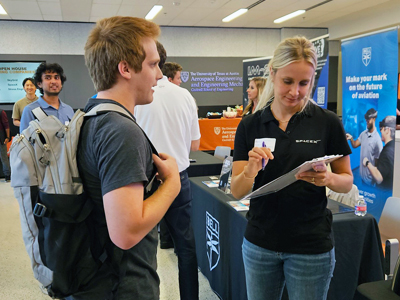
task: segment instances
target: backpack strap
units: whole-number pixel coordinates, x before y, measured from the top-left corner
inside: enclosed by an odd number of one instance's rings
[[[88,111],[85,115],[89,117],[98,115],[106,113],[112,111],[119,113],[122,115],[127,117],[133,121],[143,133],[151,147],[152,153],[158,156],[158,152],[155,147],[150,140],[147,135],[143,130],[137,123],[135,119],[130,115],[126,109],[116,104],[110,103],[102,103],[97,105]],[[144,188],[146,194],[153,192],[159,185],[153,185],[156,180],[156,172],[157,168],[155,166],[151,179],[147,183]]]
[[[41,108],[40,106],[32,110],[32,113],[37,120],[40,121],[41,121],[48,116],[45,111],[44,111],[42,107]]]
[[[88,116],[94,116],[106,113],[112,111],[119,113],[127,117],[133,121],[141,130],[145,136],[149,143],[152,149],[152,152],[158,156],[158,152],[154,146],[151,142],[147,135],[143,130],[137,123],[135,119],[130,115],[126,109],[118,105],[110,103],[103,103],[98,105],[97,105],[88,111],[85,115],[85,117]]]

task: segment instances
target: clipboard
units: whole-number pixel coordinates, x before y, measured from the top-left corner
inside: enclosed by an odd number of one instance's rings
[[[305,162],[296,168],[287,173],[268,183],[259,188],[243,197],[242,199],[250,199],[258,197],[276,192],[293,183],[297,180],[295,176],[296,174],[311,170],[314,164],[327,164],[343,156],[344,155],[329,155],[331,156],[326,156],[313,159]]]

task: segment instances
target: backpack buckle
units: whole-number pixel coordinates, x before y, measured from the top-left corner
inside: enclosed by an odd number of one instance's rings
[[[36,204],[33,210],[33,214],[37,217],[44,217],[45,214],[47,210],[47,207],[44,205],[40,203],[36,203]]]

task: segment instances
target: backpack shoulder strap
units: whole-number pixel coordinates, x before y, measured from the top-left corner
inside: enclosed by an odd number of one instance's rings
[[[118,105],[110,103],[103,103],[97,105],[88,111],[85,115],[85,117],[87,116],[89,117],[99,115],[103,113],[109,112],[112,111],[119,113],[127,117],[133,121],[141,130],[148,141],[149,142],[152,149],[152,152],[158,156],[158,152],[154,146],[151,142],[147,135],[143,130],[137,123],[135,119],[122,107]]]
[[[133,121],[143,133],[148,142],[149,143],[152,150],[152,153],[158,156],[158,152],[155,147],[150,140],[147,135],[141,127],[137,124],[135,120],[126,110],[126,109],[118,105],[111,103],[102,103],[97,105],[88,111],[85,115],[85,117],[88,116],[88,117],[100,115],[100,114],[112,111],[119,113],[127,117]],[[153,184],[156,179],[156,172],[157,168],[155,167],[152,175],[150,180],[149,180],[145,186],[145,192],[147,193],[151,192],[153,188]],[[155,184],[154,187],[156,186]]]
[[[40,106],[32,110],[32,113],[37,120],[40,121],[47,117],[48,116],[42,108],[42,106],[41,108]]]
[[[88,111],[85,115],[86,116],[95,116],[102,113],[106,112],[113,111],[120,113],[128,117],[134,121],[136,123],[134,119],[132,117],[125,109],[118,105],[110,103],[104,103],[97,105]]]

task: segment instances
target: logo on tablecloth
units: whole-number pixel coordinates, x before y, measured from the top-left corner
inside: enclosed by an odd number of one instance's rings
[[[210,271],[214,269],[217,266],[220,259],[220,255],[219,232],[219,222],[210,214],[206,211],[206,243],[208,260],[209,260]]]
[[[214,127],[214,132],[217,136],[218,135],[221,133],[221,127]]]
[[[189,78],[189,72],[187,71],[181,71],[181,79],[183,82],[187,82]]]
[[[365,66],[368,66],[369,62],[370,64],[372,53],[372,48],[370,47],[366,47],[368,48],[363,48],[362,51],[362,61]]]

